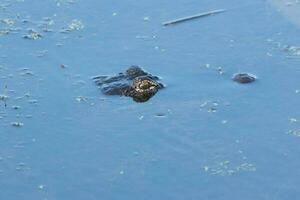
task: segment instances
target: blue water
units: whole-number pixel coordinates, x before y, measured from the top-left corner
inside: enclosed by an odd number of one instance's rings
[[[216,1],[204,0],[155,1],[135,0],[114,1],[79,0],[72,2],[64,0],[25,1],[9,0],[0,0],[0,100],[0,180],[0,199],[11,200],[28,199],[57,200],[76,199],[97,200],[148,200],[159,199],[185,200],[214,199],[226,200],[239,199],[247,200],[260,199],[299,199],[300,177],[299,173],[300,115],[299,105],[300,95],[300,57],[296,48],[286,50],[286,46],[300,46],[299,26],[280,13],[271,1],[254,0],[250,2],[231,0]],[[137,103],[126,97],[104,96],[92,82],[91,77],[97,75],[116,74],[125,70],[129,65],[139,65],[151,73],[160,76],[167,87],[145,103]],[[228,9],[227,12],[167,27],[161,26],[162,22],[214,9]],[[250,72],[259,78],[254,84],[242,85],[231,81],[232,75],[238,72]],[[34,40],[22,38],[29,34],[28,29],[32,29],[43,36]]]

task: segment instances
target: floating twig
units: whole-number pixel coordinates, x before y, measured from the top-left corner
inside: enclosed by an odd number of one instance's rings
[[[165,26],[171,25],[183,22],[190,20],[192,20],[198,18],[212,15],[224,12],[227,10],[223,9],[217,9],[219,10],[214,10],[198,14],[194,15],[181,18],[165,22],[162,24]]]

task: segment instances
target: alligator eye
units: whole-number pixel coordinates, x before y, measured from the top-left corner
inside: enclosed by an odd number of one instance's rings
[[[142,81],[139,85],[139,88],[142,89],[148,89],[152,86],[153,86],[152,82],[151,82],[147,80],[144,80],[146,81]]]

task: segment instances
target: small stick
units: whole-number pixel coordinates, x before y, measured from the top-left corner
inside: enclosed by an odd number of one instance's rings
[[[221,13],[227,11],[224,9],[217,9],[219,10],[214,10],[198,14],[190,16],[177,19],[165,22],[162,24],[165,26],[171,25],[183,22],[194,19],[207,16],[216,14]]]

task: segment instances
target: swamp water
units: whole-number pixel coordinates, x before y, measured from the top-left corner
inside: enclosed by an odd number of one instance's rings
[[[166,199],[181,200],[218,199],[222,200],[237,199],[298,199],[300,184],[299,164],[300,124],[299,102],[300,98],[300,51],[299,24],[294,23],[299,16],[294,10],[300,6],[295,2],[253,0],[249,3],[235,0],[211,1],[181,0],[177,1],[93,0],[45,0],[41,1],[25,0],[0,0],[0,198],[9,200],[26,199],[56,200],[75,199],[99,200]],[[145,103],[136,103],[129,98],[103,95],[94,84],[90,77],[105,74],[117,74],[132,65],[140,65],[146,70],[161,77],[166,87]],[[214,9],[226,9],[226,12],[167,27],[162,26],[162,22]],[[231,80],[233,73],[248,72],[256,75],[258,80],[250,84],[242,85]]]

